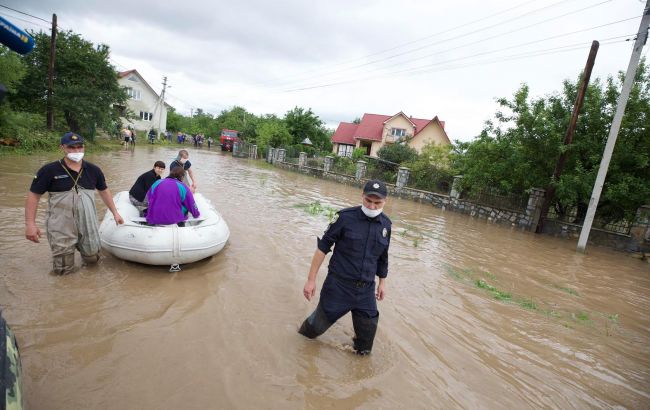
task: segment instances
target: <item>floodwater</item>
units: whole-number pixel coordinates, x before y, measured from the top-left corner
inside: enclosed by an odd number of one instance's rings
[[[307,409],[338,408],[384,409],[478,408],[650,408],[650,264],[618,252],[590,246],[586,255],[576,254],[574,242],[527,233],[409,201],[390,199],[385,210],[394,221],[386,299],[378,304],[381,316],[372,356],[359,358],[351,352],[352,325],[348,314],[315,342],[305,339],[295,331],[318,301],[307,302],[301,294],[317,238],[328,224],[326,213],[308,212],[304,206],[319,201],[323,208],[339,208],[359,204],[359,189],[274,168],[260,162],[235,159],[225,153],[189,150],[201,193],[213,201],[231,227],[230,243],[216,256],[169,274],[165,268],[128,263],[108,255],[97,265],[63,277],[50,276],[50,251],[45,239],[38,245],[24,239],[24,198],[34,172],[42,164],[58,156],[17,157],[0,161],[0,224],[4,229],[0,241],[0,305],[21,346],[26,401],[30,409]],[[101,166],[113,193],[129,189],[134,179],[160,159],[170,162],[176,150],[140,145],[136,150],[87,155],[89,160]],[[45,202],[41,202],[37,219],[43,230]],[[317,281],[321,284],[327,270],[322,268]]]

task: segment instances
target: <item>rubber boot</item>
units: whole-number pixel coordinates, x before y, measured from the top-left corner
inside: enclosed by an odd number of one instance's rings
[[[59,275],[63,275],[71,273],[74,271],[74,253],[67,254],[54,256],[53,257],[53,270],[54,274]]]
[[[83,263],[87,265],[96,263],[99,261],[100,255],[98,252],[97,254],[89,256],[83,255],[82,256]]]
[[[329,321],[324,311],[319,303],[316,309],[302,324],[298,332],[308,338],[312,339],[317,337],[324,333],[333,323]]]
[[[367,355],[371,352],[378,324],[379,314],[373,318],[369,318],[362,313],[358,313],[353,311],[352,314],[353,325],[355,333],[355,336],[353,340],[354,344],[354,349],[358,355]]]

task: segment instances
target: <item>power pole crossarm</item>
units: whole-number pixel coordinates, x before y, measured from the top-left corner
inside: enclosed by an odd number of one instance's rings
[[[610,130],[588,208],[580,235],[577,247],[578,252],[584,253],[604,183],[622,120],[630,93],[633,86],[636,73],[642,50],[646,42],[648,35],[648,28],[650,24],[650,0],[647,0],[642,18],[622,88],[621,93],[617,102],[617,107]]]

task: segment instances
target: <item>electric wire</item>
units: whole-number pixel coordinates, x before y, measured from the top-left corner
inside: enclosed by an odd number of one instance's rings
[[[460,58],[437,63],[425,66],[390,72],[375,76],[358,78],[340,81],[331,83],[299,88],[284,90],[285,93],[303,91],[320,88],[324,88],[329,87],[352,83],[361,82],[373,79],[381,78],[397,74],[409,73],[413,74],[433,72],[448,70],[449,68],[431,70],[431,67],[444,64],[451,62],[474,57],[473,55],[468,57]],[[494,62],[515,60],[557,53],[584,49],[585,45],[592,44],[583,42],[541,50],[537,50],[513,55],[495,58]],[[607,40],[625,37],[629,37],[631,35],[624,35],[603,40],[602,45],[606,45],[626,42],[626,40],[610,41]],[[473,62],[461,65],[451,66],[455,69],[468,67],[483,63],[483,61],[492,61],[490,60],[484,60],[477,62]]]
[[[452,37],[440,40],[420,47],[395,54],[389,56],[331,72],[319,75],[314,75],[299,79],[306,80],[311,78],[331,75],[378,63],[418,51],[446,42],[452,41],[496,27],[503,26],[503,24],[512,22],[531,14],[562,4],[566,4],[566,1],[562,1],[540,8],[500,22]],[[572,11],[532,24],[488,37],[481,40],[456,47],[458,48],[477,43],[483,42],[520,31],[525,30],[574,14],[611,2],[612,0],[606,0]],[[293,83],[300,80],[291,80],[278,83],[284,85]]]
[[[490,50],[483,52],[460,58],[463,59],[484,55],[526,46],[551,40],[563,37],[604,27],[639,18],[640,16],[633,17],[595,26],[570,32],[552,36],[541,39],[526,42],[494,50]],[[405,62],[401,62],[378,68],[374,70],[365,72],[365,74],[371,74],[377,72],[383,71],[391,67],[402,66],[425,58],[432,57],[440,53],[458,49],[456,48],[448,49],[437,53],[431,54],[418,58],[409,60]]]
[[[0,4],[0,7],[25,15],[36,19],[41,20],[49,24],[51,22],[40,17],[35,16],[31,14],[18,10],[12,8],[5,5]]]

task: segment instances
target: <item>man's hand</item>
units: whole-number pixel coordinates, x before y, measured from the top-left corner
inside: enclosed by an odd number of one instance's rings
[[[309,302],[311,299],[315,294],[316,289],[316,285],[315,281],[311,280],[308,280],[305,285],[303,291],[303,295]]]
[[[25,235],[26,239],[27,239],[33,242],[38,243],[40,242],[39,239],[42,235],[40,229],[35,225],[28,225],[30,226],[26,226]]]
[[[195,191],[196,193],[197,185],[193,183],[190,188],[191,191],[194,195]]]
[[[116,223],[116,225],[124,224],[124,221],[120,214],[116,211],[113,215]]]
[[[380,280],[376,291],[376,299],[380,301],[384,299],[385,295],[384,285],[384,281],[382,280]]]

